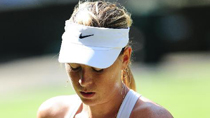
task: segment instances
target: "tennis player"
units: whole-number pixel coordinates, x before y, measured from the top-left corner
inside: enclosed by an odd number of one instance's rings
[[[65,64],[66,71],[74,89],[77,94],[76,95],[60,96],[52,98],[44,102],[40,107],[37,114],[37,118],[172,118],[172,116],[166,109],[135,92],[135,82],[129,67],[132,49],[129,45],[129,28],[132,24],[132,20],[129,13],[122,7],[113,3],[101,1],[91,2],[85,1],[87,2],[79,2],[74,11],[70,19],[65,22],[65,31],[62,37],[62,43],[59,56],[59,62]]]

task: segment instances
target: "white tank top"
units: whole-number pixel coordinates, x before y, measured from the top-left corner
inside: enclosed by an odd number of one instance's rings
[[[117,115],[117,118],[129,118],[132,111],[137,101],[140,96],[140,95],[132,90],[129,90],[129,91],[126,95],[121,105]],[[79,98],[78,98],[79,100],[75,102],[79,102],[78,103],[74,105],[72,109],[71,108],[65,118],[74,118],[74,117],[80,106],[82,102],[81,102]]]

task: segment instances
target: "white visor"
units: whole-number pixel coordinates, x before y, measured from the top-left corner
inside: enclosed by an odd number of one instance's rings
[[[124,47],[128,44],[129,38],[129,28],[123,29],[103,28],[99,27],[95,27],[80,25],[81,24],[70,23],[68,19],[66,22],[65,31],[62,36],[62,42],[60,50],[59,58],[59,62],[62,63],[77,63],[86,65],[98,68],[106,68],[112,65],[115,61],[119,55],[123,47]]]

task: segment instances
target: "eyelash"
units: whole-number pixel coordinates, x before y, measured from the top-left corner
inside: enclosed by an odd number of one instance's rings
[[[98,73],[103,72],[104,69],[97,70],[93,68],[92,69],[93,71],[98,72]]]
[[[72,71],[76,71],[80,70],[81,67],[74,68],[70,66],[70,67]]]
[[[82,68],[80,67],[74,68],[70,66],[71,70],[76,72],[77,71],[78,71]],[[93,68],[92,69],[92,70],[99,73],[103,71],[104,69],[97,70]]]

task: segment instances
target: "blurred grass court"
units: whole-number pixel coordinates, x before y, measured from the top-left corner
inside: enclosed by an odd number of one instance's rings
[[[158,65],[146,65],[139,63],[133,63],[132,66],[133,73],[135,77],[137,87],[137,91],[144,96],[152,100],[168,109],[172,113],[175,118],[210,118],[210,70],[210,54],[172,54],[165,57],[163,61]],[[36,112],[41,103],[52,97],[61,95],[74,94],[74,92],[71,86],[67,81],[68,80],[63,66],[57,62],[57,56],[53,55],[47,55],[45,56],[37,57],[18,60],[0,64],[0,118],[36,118]]]

